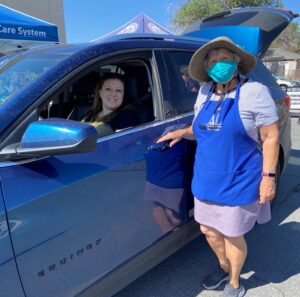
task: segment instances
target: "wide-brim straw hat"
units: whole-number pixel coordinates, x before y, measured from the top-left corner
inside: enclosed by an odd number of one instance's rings
[[[197,50],[192,57],[189,64],[189,74],[194,80],[206,82],[211,80],[207,73],[207,70],[204,64],[205,59],[210,51],[214,49],[223,48],[227,49],[232,52],[239,56],[241,60],[238,65],[238,71],[242,74],[246,74],[250,72],[254,67],[256,63],[256,57],[243,49],[232,41],[232,40],[224,36],[213,39],[206,44]]]

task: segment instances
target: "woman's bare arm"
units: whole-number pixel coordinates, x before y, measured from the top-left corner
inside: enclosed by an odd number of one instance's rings
[[[189,127],[177,130],[170,132],[165,135],[161,137],[157,140],[158,144],[160,142],[171,140],[171,141],[169,144],[170,148],[171,147],[184,138],[184,139],[193,140],[195,139],[194,134],[192,128],[192,126],[189,126]]]
[[[279,130],[276,122],[273,124],[265,127],[261,127],[259,131],[260,135],[263,145],[262,144],[263,152],[263,172],[275,173],[278,160],[279,152]],[[266,176],[263,176],[260,186],[260,196],[259,203],[263,204],[270,200],[272,200],[275,196],[276,185],[275,182],[275,178]]]

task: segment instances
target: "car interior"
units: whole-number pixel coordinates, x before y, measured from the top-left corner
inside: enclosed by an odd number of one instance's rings
[[[108,72],[121,74],[124,76],[125,84],[124,99],[125,107],[129,106],[133,110],[137,113],[141,125],[155,120],[155,115],[152,94],[152,87],[150,67],[148,67],[144,61],[138,60],[128,60],[122,62],[105,65],[99,67],[68,83],[46,102],[40,107],[38,112],[40,119],[55,118],[61,118],[78,121],[82,121],[83,118],[92,107],[95,96],[95,89],[97,84],[103,75]]]

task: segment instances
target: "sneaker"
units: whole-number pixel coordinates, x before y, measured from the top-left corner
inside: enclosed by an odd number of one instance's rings
[[[202,284],[205,289],[212,290],[218,288],[221,284],[229,279],[229,273],[224,271],[223,269],[219,267],[217,271],[215,271],[211,274],[206,277],[202,283]]]
[[[245,288],[241,283],[239,287],[240,288],[234,288],[231,284],[227,284],[222,292],[219,297],[240,297],[244,296],[246,292]]]

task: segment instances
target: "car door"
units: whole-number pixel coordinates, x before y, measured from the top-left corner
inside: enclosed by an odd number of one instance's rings
[[[97,142],[96,151],[87,153],[58,155],[2,163],[0,169],[1,183],[7,211],[8,220],[20,222],[19,226],[11,231],[11,238],[20,275],[26,295],[33,297],[48,296],[65,297],[79,294],[111,273],[143,251],[152,246],[186,221],[186,208],[180,207],[181,215],[171,217],[171,227],[166,228],[160,224],[161,213],[152,211],[156,207],[164,209],[163,200],[154,198],[152,193],[157,193],[158,189],[170,189],[177,193],[179,188],[182,198],[186,180],[184,173],[185,160],[179,156],[179,165],[172,168],[171,173],[176,176],[177,168],[181,168],[178,179],[181,184],[177,188],[173,178],[166,178],[164,183],[156,183],[164,173],[160,167],[161,176],[155,174],[155,166],[148,168],[153,162],[155,153],[162,151],[160,147],[153,147],[155,140],[164,133],[167,127],[179,124],[175,117],[171,117],[168,121],[164,121],[161,92],[159,82],[156,63],[151,51],[147,52],[152,91],[155,120],[111,135],[99,138]],[[181,156],[184,148],[178,145],[178,149],[170,150],[167,160],[172,161],[172,155]],[[177,239],[178,245],[183,242],[184,233],[180,233]],[[119,284],[111,282],[111,289],[118,288]],[[169,251],[165,251],[166,255],[173,249],[172,245]],[[153,255],[160,256],[159,250]],[[52,103],[50,94],[48,101]],[[146,59],[144,54],[141,59]],[[148,262],[144,258],[142,262]]]
[[[8,221],[10,226],[10,230],[16,230],[21,226],[21,222],[18,220],[7,220],[3,197],[1,187],[0,188],[0,247],[1,251],[0,256],[0,274],[2,277],[0,284],[0,295],[2,296],[21,297],[25,296],[23,291],[18,272],[12,248],[10,234],[8,226]]]
[[[192,123],[194,115],[194,107],[200,86],[199,82],[193,80],[188,73],[188,68],[189,62],[194,52],[192,49],[186,49],[183,47],[170,50],[166,50],[162,49],[160,52],[160,59],[163,61],[159,65],[160,76],[162,81],[162,85],[166,86],[163,89],[165,101],[174,106],[176,116],[179,126],[183,127],[190,126]],[[187,172],[186,171],[187,185],[187,193],[186,206],[189,218],[193,218],[193,207],[194,209],[193,196],[191,190],[191,183],[193,171],[194,160],[196,145],[195,141],[184,140],[186,152]]]

